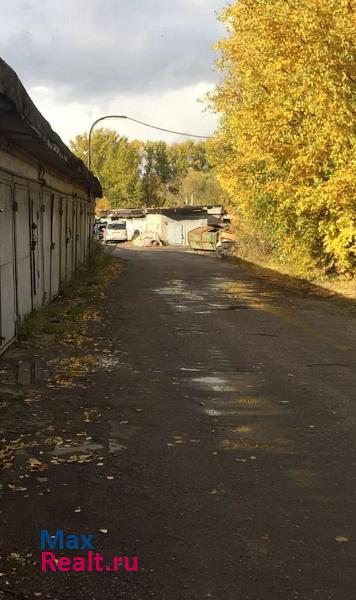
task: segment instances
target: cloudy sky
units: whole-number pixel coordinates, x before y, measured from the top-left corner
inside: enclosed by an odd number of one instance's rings
[[[211,46],[222,35],[222,27],[215,16],[226,4],[227,0],[14,0],[7,2],[0,0],[1,11],[0,28],[0,55],[17,73],[39,109],[66,142],[77,134],[87,129],[92,121],[103,114],[114,113],[124,114],[169,128],[207,135],[215,129],[215,116],[207,113],[199,101],[218,79],[213,66],[215,58]],[[174,136],[159,133],[125,122],[107,120],[107,125],[132,138],[174,140]]]

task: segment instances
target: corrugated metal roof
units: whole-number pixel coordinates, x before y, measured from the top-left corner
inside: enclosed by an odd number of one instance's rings
[[[80,159],[76,157],[53,130],[48,122],[39,111],[29,96],[14,70],[4,61],[0,57],[0,134],[7,139],[28,151],[39,160],[47,163],[67,177],[88,188],[92,194],[98,197],[102,196],[102,190],[99,182]]]
[[[193,215],[198,215],[207,216],[207,211],[206,207],[186,205],[185,206],[175,207],[165,207],[147,208],[147,214],[160,214],[168,216],[173,215],[186,215],[187,217]]]
[[[109,214],[124,218],[137,218],[144,217],[146,213],[144,208],[119,208],[115,209],[112,209],[106,212]]]

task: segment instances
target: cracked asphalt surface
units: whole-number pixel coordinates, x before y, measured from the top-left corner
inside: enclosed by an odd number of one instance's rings
[[[0,519],[1,556],[0,598],[14,598],[168,600],[355,600],[356,596],[356,323],[354,311],[329,300],[280,290],[245,267],[208,257],[170,249],[138,249],[121,246],[115,251],[125,267],[100,305],[103,319],[91,326],[96,341],[91,353],[98,368],[80,374],[74,387],[55,386],[49,360],[57,351],[12,349],[1,359],[2,428],[25,442],[15,452],[14,469],[4,471]],[[94,546],[109,561],[116,554],[139,557],[138,573],[40,573],[39,535],[41,529],[94,535]],[[36,450],[36,459],[46,464],[45,470],[26,471],[24,465]]]

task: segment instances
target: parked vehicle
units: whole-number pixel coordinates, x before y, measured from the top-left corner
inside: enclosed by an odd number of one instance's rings
[[[107,225],[107,222],[101,222],[95,224],[94,231],[94,235],[95,239],[100,240],[102,240],[104,235],[104,231]]]
[[[127,241],[128,239],[126,221],[113,221],[108,223],[103,232],[104,236],[103,238],[106,245],[107,243],[114,242]]]

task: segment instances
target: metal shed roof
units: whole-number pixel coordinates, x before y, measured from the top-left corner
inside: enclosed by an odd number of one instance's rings
[[[53,130],[48,122],[38,110],[29,96],[14,70],[4,61],[0,57],[0,134],[24,149],[40,161],[45,162],[68,178],[88,188],[91,193],[97,197],[102,195],[101,185],[96,177],[91,173],[80,159],[76,157]]]
[[[185,216],[188,218],[192,216],[192,215],[197,216],[207,216],[207,210],[205,207],[197,206],[185,205],[178,207],[161,207],[147,208],[147,214],[161,214],[167,216],[173,216],[178,215]]]

